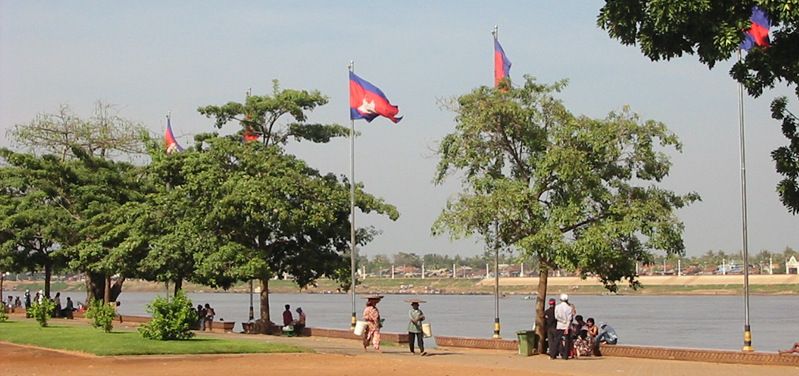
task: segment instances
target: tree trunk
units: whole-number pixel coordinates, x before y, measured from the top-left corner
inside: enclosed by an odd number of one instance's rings
[[[176,297],[178,293],[182,288],[182,284],[183,280],[182,278],[179,278],[174,281],[174,290],[173,297]]]
[[[106,279],[104,275],[91,272],[86,272],[86,288],[87,294],[86,299],[87,305],[90,300],[105,300],[105,293]],[[110,288],[110,301],[116,301],[122,291],[122,286],[124,282],[125,278],[123,277],[115,281]]]
[[[544,350],[545,340],[547,336],[544,319],[545,303],[547,298],[548,268],[544,263],[539,263],[539,280],[537,292],[536,306],[535,311],[536,315],[535,323],[536,321],[536,333],[538,336],[539,340],[537,344],[537,350],[539,354],[544,354]]]
[[[260,317],[261,321],[266,322],[270,322],[269,304],[269,300],[268,283],[269,279],[268,276],[260,277],[261,286],[261,290],[259,295],[260,301]]]
[[[125,277],[121,277],[115,281],[111,287],[110,292],[110,301],[114,302],[118,300],[118,298],[122,291],[122,287],[125,280]]]
[[[44,292],[44,296],[50,299],[51,283],[52,271],[52,267],[50,263],[45,263],[44,265],[45,273]]]
[[[112,301],[111,300],[111,277],[110,275],[106,275],[105,277],[103,293],[103,301],[106,305],[107,304]]]

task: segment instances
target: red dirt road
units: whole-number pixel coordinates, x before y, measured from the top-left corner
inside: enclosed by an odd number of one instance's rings
[[[758,366],[610,357],[550,361],[547,356],[522,357],[506,351],[494,351],[434,349],[428,357],[410,355],[405,348],[386,347],[383,354],[363,353],[356,341],[321,338],[281,338],[269,337],[270,341],[284,341],[315,349],[318,353],[176,356],[143,356],[101,357],[21,346],[0,342],[0,376],[65,375],[133,375],[137,376],[158,375],[202,375],[225,376],[273,375],[288,376],[364,375],[375,376],[473,376],[536,375],[540,376],[561,375],[687,375],[720,376],[754,375],[763,376],[799,376],[799,367]]]

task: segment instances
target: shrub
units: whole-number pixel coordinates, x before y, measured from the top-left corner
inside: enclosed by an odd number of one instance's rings
[[[8,320],[8,315],[4,306],[0,306],[0,322],[4,322]]]
[[[113,325],[113,321],[116,315],[114,307],[99,300],[91,300],[88,305],[88,308],[86,312],[86,318],[91,319],[91,325],[96,328],[102,328],[106,333],[111,332]]]
[[[35,318],[40,325],[40,326],[45,327],[47,326],[47,322],[51,317],[52,312],[55,310],[55,303],[51,299],[47,298],[42,298],[40,302],[34,302],[31,306],[31,316]]]
[[[173,299],[157,297],[148,305],[147,310],[152,316],[152,320],[138,329],[144,338],[160,340],[183,340],[191,338],[194,334],[191,330],[192,325],[197,321],[197,315],[192,306],[192,303],[181,290]]]

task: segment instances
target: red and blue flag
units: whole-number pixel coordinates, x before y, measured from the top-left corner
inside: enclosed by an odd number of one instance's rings
[[[165,133],[165,140],[166,154],[170,154],[174,152],[180,152],[184,150],[178,143],[172,131],[170,118],[171,117],[167,116],[167,125]]]
[[[509,73],[512,63],[507,57],[502,47],[496,38],[494,38],[494,81],[495,87],[499,86],[500,82],[504,79],[509,79]]]
[[[758,7],[756,6],[752,8],[752,14],[750,18],[750,27],[744,32],[744,40],[741,44],[740,48],[744,50],[748,51],[757,46],[761,47],[765,47],[769,46],[769,30],[771,23],[766,12]]]
[[[379,116],[385,117],[397,124],[402,118],[396,116],[399,111],[398,107],[391,104],[383,92],[378,88],[367,81],[359,77],[350,70],[349,75],[350,101],[350,109],[351,119],[364,119],[368,122]]]

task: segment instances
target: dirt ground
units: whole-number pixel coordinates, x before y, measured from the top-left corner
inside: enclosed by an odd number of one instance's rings
[[[7,376],[26,375],[103,375],[203,375],[226,376],[271,375],[292,376],[361,375],[391,376],[408,375],[426,376],[583,375],[677,375],[734,376],[738,375],[779,376],[799,375],[799,367],[758,366],[610,357],[567,360],[550,360],[545,356],[523,357],[507,351],[448,349],[433,349],[427,357],[410,354],[405,347],[383,347],[383,353],[364,352],[357,341],[314,337],[292,338],[222,334],[213,336],[243,336],[252,340],[290,343],[314,349],[316,353],[282,354],[99,357],[91,355],[49,350],[0,342],[0,375]]]

